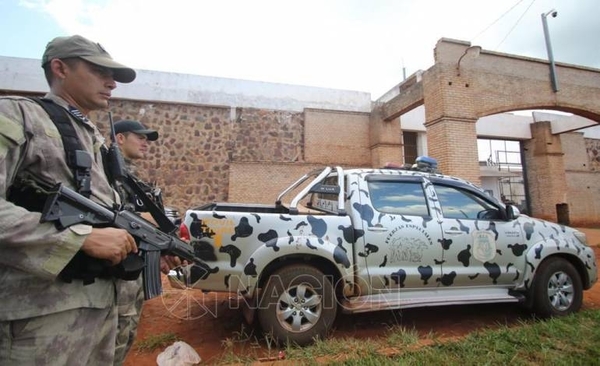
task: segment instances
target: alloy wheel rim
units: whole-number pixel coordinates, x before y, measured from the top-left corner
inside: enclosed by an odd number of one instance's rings
[[[564,272],[560,271],[553,274],[548,281],[548,298],[552,307],[559,311],[565,311],[573,304],[574,294],[573,282],[570,276]]]
[[[301,284],[287,289],[278,299],[278,304],[276,313],[277,319],[282,327],[288,331],[297,333],[306,331],[311,328],[319,321],[322,312],[321,297],[312,287],[305,284]]]

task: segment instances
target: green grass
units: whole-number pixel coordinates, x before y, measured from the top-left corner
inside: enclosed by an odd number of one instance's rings
[[[544,321],[524,322],[520,326],[504,327],[495,330],[474,332],[459,341],[436,344],[400,353],[392,358],[380,354],[370,355],[362,359],[356,358],[333,364],[356,365],[379,365],[388,364],[419,365],[428,364],[467,365],[497,365],[501,364],[522,365],[600,365],[600,310],[583,312],[563,318],[557,318]]]
[[[136,346],[136,350],[140,352],[150,352],[156,349],[160,348],[164,348],[168,346],[177,341],[181,340],[176,334],[172,333],[161,333],[163,334],[152,335],[142,340],[138,341]]]
[[[385,337],[376,340],[348,338],[317,340],[314,345],[302,348],[289,346],[284,350],[286,359],[294,364],[313,365],[415,365],[508,365],[600,365],[600,310],[587,310],[567,317],[546,320],[524,321],[518,325],[494,327],[494,330],[476,331],[457,341],[439,341],[430,335],[420,339],[416,331],[397,326],[388,329]],[[250,363],[248,359],[243,360],[237,359],[243,363]]]

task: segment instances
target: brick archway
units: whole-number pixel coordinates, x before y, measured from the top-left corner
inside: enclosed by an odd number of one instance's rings
[[[442,38],[435,46],[435,65],[425,71],[416,73],[404,81],[375,104],[371,117],[370,135],[373,166],[380,166],[387,160],[402,161],[402,148],[400,139],[401,131],[397,118],[418,106],[424,105],[428,155],[437,159],[441,170],[448,174],[462,177],[481,185],[478,158],[476,123],[479,118],[509,111],[542,109],[569,112],[600,123],[600,70],[581,66],[560,63],[556,64],[558,91],[553,92],[548,61],[484,50],[467,42]],[[526,175],[534,175],[534,186],[528,189],[532,204],[531,215],[557,221],[555,206],[567,203],[576,209],[571,211],[575,222],[587,226],[600,216],[600,206],[594,196],[600,187],[594,182],[597,178],[593,171],[586,175],[579,170],[567,177],[567,165],[563,160],[563,153],[558,132],[553,132],[548,121],[531,124],[532,139],[525,144],[525,159],[528,165]],[[585,143],[580,136],[580,145]]]
[[[560,63],[556,64],[559,92],[552,91],[548,61],[538,59],[483,50],[478,46],[473,46],[468,42],[442,38],[435,47],[435,64],[428,70],[415,74],[398,86],[398,94],[387,102],[375,104],[371,130],[389,132],[389,128],[384,128],[376,125],[386,125],[401,115],[421,104],[425,105],[427,136],[429,155],[438,159],[441,169],[446,173],[460,176],[479,183],[479,173],[476,140],[475,122],[481,117],[509,111],[536,109],[544,109],[568,112],[600,122],[600,70],[574,65]],[[384,141],[389,145],[390,134],[371,133],[371,143],[374,159],[385,154],[377,154],[379,143]],[[384,161],[373,161],[375,167]]]

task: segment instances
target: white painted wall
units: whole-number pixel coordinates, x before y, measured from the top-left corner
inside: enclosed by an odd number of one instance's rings
[[[366,92],[342,90],[244,80],[143,70],[137,70],[137,79],[131,84],[119,84],[112,96],[118,98],[148,100],[158,102],[171,102],[238,107],[248,107],[279,110],[300,111],[307,108],[359,112],[371,112],[371,94]],[[48,88],[42,70],[40,60],[0,56],[0,89],[31,92],[46,92]]]
[[[558,133],[577,130],[584,133],[584,137],[591,138],[600,139],[600,126],[594,121],[575,115],[569,115],[556,113],[538,112],[531,112],[531,116],[505,113],[483,117],[476,122],[477,136],[495,139],[510,140],[522,140],[531,138],[530,124],[536,121],[550,121],[553,133]],[[422,105],[406,113],[400,117],[401,128],[407,130],[425,132],[425,110]],[[585,128],[581,127],[592,126]]]
[[[279,110],[300,111],[306,108],[359,112],[371,112],[371,93],[364,92],[332,89],[244,80],[143,70],[137,70],[138,75],[135,81],[129,84],[120,84],[113,94],[116,98],[147,100],[157,102],[172,102],[235,107],[248,107]],[[551,122],[554,134],[588,126],[594,126],[580,130],[586,138],[600,138],[600,126],[593,121],[581,117],[558,114],[534,112],[532,116],[518,115],[507,113],[484,117],[477,121],[477,135],[492,138],[512,140],[531,139],[529,124],[535,121],[546,120]],[[41,67],[40,60],[0,56],[0,89],[30,92],[46,92],[48,88]],[[426,132],[424,107],[420,106],[401,116],[400,121],[402,129],[421,132]],[[397,95],[398,85],[385,95],[388,99]],[[420,78],[420,70],[415,76]],[[423,135],[420,141],[426,141]]]
[[[500,191],[498,181],[498,177],[490,177],[482,176],[481,178],[480,176],[481,182],[481,188],[485,190],[489,190],[492,191],[492,196],[499,200],[500,200]]]

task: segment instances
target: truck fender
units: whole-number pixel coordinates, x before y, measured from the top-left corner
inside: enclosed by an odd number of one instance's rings
[[[255,271],[251,274],[245,272],[244,285],[249,293],[253,293],[256,289],[256,285],[264,270],[272,263],[293,256],[300,256],[304,257],[311,256],[320,257],[326,260],[335,266],[338,270],[346,286],[354,287],[354,278],[352,254],[352,244],[346,243],[342,246],[324,239],[321,245],[316,237],[298,236],[292,241],[289,237],[272,239],[256,249],[250,256],[244,268],[252,267]],[[278,253],[274,258],[273,254],[274,250]],[[345,256],[339,253],[344,252]]]
[[[517,288],[520,289],[530,290],[531,288],[533,279],[540,264],[546,259],[552,256],[557,255],[574,257],[580,262],[584,263],[585,259],[580,257],[582,252],[580,245],[573,242],[569,243],[566,239],[561,240],[553,239],[546,239],[538,242],[527,250],[525,267],[522,280]]]

